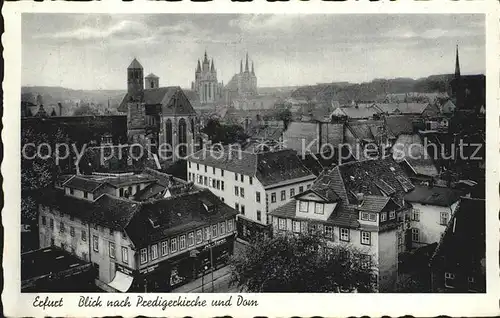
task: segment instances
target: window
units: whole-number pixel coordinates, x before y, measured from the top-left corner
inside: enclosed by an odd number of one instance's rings
[[[238,186],[234,186],[234,192],[235,196],[239,196],[239,187]]]
[[[86,232],[87,231],[83,230],[81,232],[81,237],[82,241],[86,241]]]
[[[111,258],[115,259],[116,255],[115,257],[115,244],[113,242],[109,242],[109,254],[110,258]]]
[[[241,174],[240,177],[241,182],[243,183],[244,181],[244,175]]]
[[[369,220],[369,213],[367,212],[361,212],[361,220]]]
[[[303,191],[303,186],[299,186],[299,193],[302,193]]]
[[[371,245],[371,232],[361,231],[361,237],[360,235],[361,243],[361,244],[366,245]]]
[[[147,250],[148,249],[145,248],[141,249],[140,256],[140,263],[142,264],[146,263],[148,259],[147,254]]]
[[[283,189],[280,193],[281,201],[287,200],[286,199],[286,191],[284,190]]]
[[[205,173],[207,173],[207,165],[204,166]]]
[[[210,229],[209,227],[205,227],[204,232],[204,240],[207,241],[210,239]]]
[[[302,223],[301,221],[301,232],[306,233],[307,231],[308,226],[307,222],[303,221]]]
[[[449,221],[449,214],[446,212],[441,212],[440,215],[440,224],[443,225],[447,225]]]
[[[121,188],[119,190],[119,196],[122,197],[124,196],[124,190],[125,189]]]
[[[207,176],[205,176],[203,177],[204,183],[205,184],[203,185],[208,186],[208,180]]]
[[[350,236],[349,229],[345,228],[340,228],[340,240],[343,241],[349,242],[350,238]]]
[[[261,196],[260,192],[256,192],[256,202],[260,203],[261,201]]]
[[[214,176],[216,173],[216,169],[214,166],[212,169],[213,171]]]
[[[96,252],[100,251],[99,250],[99,243],[98,236],[94,235],[93,238],[93,250]]]
[[[191,167],[191,162],[188,162],[188,165],[190,169]]]
[[[224,176],[224,171],[225,170],[221,169],[221,176]]]
[[[261,221],[261,211],[259,210],[257,210],[257,221]]]
[[[226,228],[225,223],[226,222],[221,222],[219,226],[220,230],[218,231],[220,231],[220,235],[224,235],[225,233]]]
[[[53,229],[54,229],[54,220],[52,219],[50,219],[50,228]]]
[[[198,172],[200,167],[198,163],[197,165],[197,171],[198,169]]]
[[[83,192],[83,195],[86,200],[88,197],[88,193],[87,192]]]
[[[395,211],[390,211],[389,214],[389,219],[395,219]]]
[[[173,253],[177,251],[177,238],[172,238],[170,242],[170,249],[171,253]]]
[[[295,188],[291,188],[290,191],[290,197],[293,197],[295,194]]]
[[[229,220],[226,222],[228,222],[227,227],[228,225],[228,232],[233,230],[233,220]]]
[[[42,216],[41,220],[42,218],[42,225],[46,225],[46,217],[44,216]]]
[[[72,226],[70,226],[70,233],[71,237],[74,237],[75,235],[75,228]]]
[[[235,203],[235,208],[239,213],[239,204],[237,203]]]
[[[194,238],[194,234],[195,233],[191,232],[188,235],[188,246],[193,246],[195,243]]]
[[[333,227],[331,226],[325,226],[325,236],[328,238],[333,238]]]
[[[308,208],[309,202],[305,201],[299,201],[299,211],[302,212],[306,212],[306,213],[308,212]]]
[[[377,218],[376,219],[376,214],[374,213],[370,213],[369,216],[369,221],[376,222]]]
[[[241,214],[245,215],[245,207],[242,203],[241,208]]]
[[[122,259],[123,263],[128,263],[128,251],[127,247],[121,247]]]
[[[416,209],[412,209],[411,218],[412,221],[418,221],[416,222],[420,221],[420,210]]]
[[[63,233],[65,232],[65,227],[63,222],[60,222],[60,232]]]
[[[271,195],[271,202],[274,203],[276,202],[276,194],[274,191]]]
[[[168,254],[168,240],[164,240],[166,241],[161,242],[161,255],[164,256]]]
[[[70,194],[73,195],[74,195],[74,189],[70,188]]]
[[[201,229],[199,230],[197,230],[196,233],[196,244],[200,244],[203,240],[202,231]]]
[[[278,225],[280,230],[285,230],[286,228],[286,220],[281,218],[279,218],[278,221]]]
[[[217,180],[216,182],[216,186],[219,191],[220,188],[220,180]]]
[[[251,177],[249,177],[249,184],[252,185],[253,185],[253,178]]]
[[[456,287],[455,286],[454,282],[455,278],[455,274],[453,273],[445,272],[445,283],[444,281],[445,287],[452,288]]]
[[[240,195],[243,199],[245,197],[244,193],[244,189],[242,186],[240,189]]]
[[[300,233],[300,222],[298,221],[293,221],[293,232],[298,233]]]
[[[233,174],[235,175],[235,181],[238,181],[238,174],[237,173]]]
[[[367,254],[362,254],[361,257],[361,266],[363,269],[367,269],[371,268],[371,256]]]
[[[311,184],[308,184],[307,187],[308,190],[311,186]]]
[[[415,242],[419,242],[419,229],[415,228],[413,228],[412,231],[412,241]]]
[[[224,181],[221,181],[221,190],[224,191]]]
[[[320,203],[317,203],[316,201],[315,206],[315,213],[318,214],[324,214],[324,204]]]
[[[215,237],[213,238],[217,237],[218,233],[217,225],[212,225],[212,237]]]
[[[386,212],[382,212],[380,215],[380,220],[381,222],[386,221],[387,217],[387,213]]]
[[[181,235],[180,237],[179,244],[179,250],[181,250],[185,249],[186,245],[186,237],[185,235]]]

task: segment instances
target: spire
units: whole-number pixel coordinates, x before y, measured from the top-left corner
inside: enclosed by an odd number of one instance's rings
[[[204,63],[203,61],[204,65],[206,63],[208,63],[207,52],[205,49],[204,58]]]
[[[255,75],[254,67],[254,63],[252,60],[252,72],[251,70],[252,75]]]
[[[242,60],[240,60],[240,73],[243,73],[243,65],[242,67],[243,63],[242,65]]]
[[[129,66],[128,69],[143,69],[142,65],[138,62],[136,58],[135,57]]]
[[[214,65],[214,61],[212,58],[211,63],[211,72],[214,72],[215,70]]]
[[[200,60],[198,59],[196,72],[201,72]]]
[[[246,57],[245,72],[248,72],[249,71],[248,62],[248,54],[247,52]]]
[[[459,58],[458,45],[457,43],[456,50],[456,57],[455,74],[455,78],[459,78],[460,76],[460,69]]]

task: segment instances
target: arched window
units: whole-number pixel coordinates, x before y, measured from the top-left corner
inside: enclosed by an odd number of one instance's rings
[[[191,130],[194,137],[195,131],[195,123],[194,119],[191,119]]]
[[[170,119],[167,119],[166,122],[166,143],[170,145],[172,145],[172,123]]]
[[[182,157],[186,156],[187,152],[187,144],[186,146],[187,138],[187,126],[186,122],[184,118],[179,119],[178,129],[178,133],[179,149],[179,156]]]

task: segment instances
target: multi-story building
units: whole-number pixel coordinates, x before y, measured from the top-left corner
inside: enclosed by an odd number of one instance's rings
[[[486,292],[486,226],[485,199],[476,199],[461,197],[458,207],[447,226],[443,236],[438,245],[435,252],[430,261],[431,279],[431,292],[437,292],[459,293],[474,292]]]
[[[416,185],[414,190],[404,196],[404,200],[411,205],[410,222],[411,229],[409,229],[407,241],[407,247],[413,248],[417,248],[421,246],[434,243],[439,242],[451,218],[455,212],[459,201],[461,192],[454,189],[434,186],[424,186]]]
[[[297,194],[303,192],[308,189],[316,178],[301,162],[295,151],[289,149],[272,152],[254,153],[237,150],[232,151],[230,146],[220,149],[203,149],[188,157],[188,180],[194,182],[197,186],[207,188],[229,205],[239,211],[238,222],[240,237],[244,239],[253,236],[252,231],[269,224],[268,213],[286,203]]]
[[[338,245],[351,246],[357,249],[362,255],[365,264],[369,264],[376,274],[374,278],[378,285],[379,291],[391,291],[397,278],[398,246],[403,244],[401,233],[401,226],[403,215],[407,213],[408,207],[404,202],[403,196],[414,187],[395,161],[389,158],[381,160],[368,160],[343,164],[322,173],[308,191],[298,194],[290,202],[271,212],[273,232],[277,234],[288,232],[295,233],[318,232],[325,237],[326,247]]]
[[[236,211],[223,203],[209,191],[196,188],[192,184],[158,172],[146,171],[136,175],[75,176],[67,180],[58,188],[48,190],[42,197],[39,207],[39,235],[40,247],[57,246],[84,260],[91,262],[98,272],[96,283],[101,289],[112,292],[141,291],[167,291],[200,275],[208,268],[212,269],[219,264],[224,263],[233,250],[234,236],[236,232],[235,221]]]
[[[127,113],[127,133],[129,142],[152,145],[153,150],[161,153],[160,158],[173,161],[192,153],[198,140],[198,128],[196,113],[182,89],[176,86],[164,87],[159,87],[159,78],[152,73],[146,77],[146,90],[144,86],[143,67],[135,58],[127,69],[127,77],[128,91],[117,110]]]

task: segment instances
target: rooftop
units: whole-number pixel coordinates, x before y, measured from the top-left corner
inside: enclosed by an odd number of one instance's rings
[[[404,198],[407,202],[418,203],[429,205],[440,206],[448,207],[459,200],[461,192],[457,190],[443,187],[432,187],[416,185],[414,190],[405,195]]]

